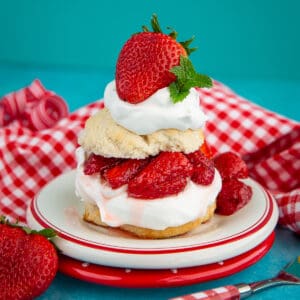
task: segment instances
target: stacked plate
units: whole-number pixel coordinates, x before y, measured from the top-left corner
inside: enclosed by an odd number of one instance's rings
[[[253,196],[250,202],[242,209],[231,216],[225,216],[215,215],[210,221],[187,234],[174,238],[159,240],[144,240],[136,238],[118,229],[100,227],[88,224],[82,221],[82,205],[75,194],[75,171],[71,171],[56,178],[43,188],[28,208],[27,213],[28,225],[35,229],[50,227],[56,230],[58,234],[54,241],[62,253],[60,257],[60,271],[71,276],[96,283],[124,287],[160,287],[185,285],[214,279],[226,276],[244,269],[262,258],[272,246],[274,238],[274,231],[278,218],[278,210],[275,201],[272,196],[253,180],[249,179],[245,182],[253,188]]]

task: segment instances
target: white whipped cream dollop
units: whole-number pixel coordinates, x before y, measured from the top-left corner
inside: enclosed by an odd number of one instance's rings
[[[142,135],[149,134],[161,129],[167,129],[171,128],[181,130],[194,129],[199,129],[203,127],[207,119],[199,104],[199,94],[195,88],[191,88],[187,97],[182,101],[174,104],[171,99],[170,92],[168,87],[160,89],[157,91],[144,101],[136,104],[132,104],[121,99],[119,97],[117,93],[115,81],[112,81],[106,86],[104,94],[104,102],[116,123],[137,134]]]
[[[217,170],[212,184],[205,186],[199,185],[194,183],[190,180],[183,191],[177,195],[166,197],[162,199],[146,200],[128,197],[126,190],[127,184],[117,189],[112,189],[101,179],[99,175],[85,175],[83,171],[83,166],[85,155],[82,148],[78,148],[76,152],[78,163],[75,183],[76,193],[83,201],[87,201],[96,204],[100,211],[102,221],[112,227],[116,227],[127,224],[157,230],[162,230],[168,227],[175,226],[179,226],[203,216],[206,215],[208,206],[213,204],[221,188],[221,178]]]

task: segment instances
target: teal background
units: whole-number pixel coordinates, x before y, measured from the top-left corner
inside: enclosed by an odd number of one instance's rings
[[[158,1],[124,0],[105,1],[87,0],[0,0],[0,96],[29,84],[34,78],[39,78],[48,89],[53,90],[66,99],[71,111],[103,97],[103,90],[108,81],[113,80],[116,61],[121,47],[131,34],[139,31],[142,25],[149,24],[151,16],[154,12],[158,14],[162,29],[171,26],[178,31],[180,41],[195,35],[193,46],[198,46],[198,51],[192,54],[191,58],[198,72],[207,74],[231,87],[238,94],[264,107],[293,119],[300,120],[299,112],[300,108],[300,42],[299,38],[300,20],[299,16],[300,1],[296,0],[197,0],[164,0]]]
[[[74,110],[97,99],[102,98],[105,85],[114,77],[115,64],[121,47],[131,34],[139,31],[142,24],[149,24],[151,16],[154,12],[158,14],[162,28],[173,27],[178,31],[180,41],[195,35],[193,46],[198,46],[198,51],[192,54],[191,58],[198,72],[205,73],[229,86],[238,94],[264,107],[293,119],[300,120],[299,110],[300,106],[300,42],[299,38],[300,20],[299,16],[300,1],[294,0],[206,0],[162,1],[116,0],[112,1],[82,0],[0,0],[0,96],[29,84],[34,78],[39,78],[45,86],[61,95],[69,104],[70,110]]]
[[[179,39],[183,40],[195,35],[194,45],[200,48],[191,57],[198,70],[220,80],[231,78],[267,78],[300,80],[300,62],[298,58],[300,51],[299,31],[300,25],[300,1],[294,0],[251,0],[221,0],[147,1],[129,0],[125,1],[69,0],[22,0],[0,0],[0,62],[26,65],[80,68],[100,68],[112,72],[121,46],[131,34],[140,30],[141,25],[148,24],[153,11],[158,14],[162,27],[173,26],[179,33]]]

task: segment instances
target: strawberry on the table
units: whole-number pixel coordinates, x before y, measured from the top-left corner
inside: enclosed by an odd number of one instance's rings
[[[48,240],[56,234],[52,229],[45,229],[38,232],[30,230],[29,228],[20,226],[17,224],[11,224],[3,215],[0,219],[0,299],[8,299],[19,300],[32,299],[42,294],[49,286],[56,274],[58,267],[58,258],[56,250],[53,244]]]

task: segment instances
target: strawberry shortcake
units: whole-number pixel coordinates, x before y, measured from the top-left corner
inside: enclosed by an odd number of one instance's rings
[[[80,146],[77,150],[78,165],[76,175],[76,192],[83,201],[85,209],[83,219],[94,224],[122,229],[142,238],[167,238],[185,233],[213,217],[216,207],[216,200],[222,186],[222,179],[214,164],[204,138],[203,128],[207,119],[199,104],[198,88],[209,88],[213,84],[209,77],[196,72],[189,58],[189,54],[195,49],[188,48],[192,40],[180,43],[176,40],[177,34],[173,30],[169,35],[162,33],[155,14],[151,20],[152,30],[143,25],[143,32],[134,34],[124,45],[118,57],[115,80],[108,84],[104,93],[105,108],[89,118],[79,137]]]

